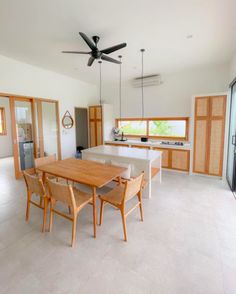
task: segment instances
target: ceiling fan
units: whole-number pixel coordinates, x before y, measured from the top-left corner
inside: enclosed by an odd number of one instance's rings
[[[94,36],[92,37],[93,43],[87,36],[87,35],[81,32],[79,32],[80,35],[90,48],[93,51],[88,52],[78,51],[62,51],[62,53],[79,54],[87,54],[91,55],[88,61],[88,64],[86,65],[90,66],[92,65],[95,59],[101,59],[110,62],[118,64],[122,63],[121,62],[112,58],[106,55],[111,53],[127,46],[127,44],[126,43],[122,43],[102,50],[98,50],[97,45],[100,39],[98,36]]]

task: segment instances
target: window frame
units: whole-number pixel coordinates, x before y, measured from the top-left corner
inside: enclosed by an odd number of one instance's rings
[[[188,141],[189,137],[189,117],[152,117],[150,118],[116,118],[115,120],[115,124],[118,129],[119,125],[119,122],[122,121],[146,121],[146,133],[145,135],[141,135],[123,134],[127,137],[133,138],[137,138],[146,137],[152,139],[174,140],[183,141]],[[183,137],[165,136],[149,135],[149,123],[150,121],[154,121],[157,120],[165,120],[167,121],[174,120],[172,121],[181,120],[186,122],[185,136]]]
[[[0,107],[1,116],[0,116],[2,127],[2,132],[0,132],[0,136],[4,136],[7,135],[6,122],[5,107]]]

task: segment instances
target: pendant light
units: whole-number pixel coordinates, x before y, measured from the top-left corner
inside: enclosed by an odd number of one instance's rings
[[[144,67],[143,58],[145,50],[146,49],[140,49],[141,53],[141,62],[142,66],[141,77],[141,82],[142,98],[142,118],[144,118],[144,87],[143,82],[144,76],[143,72],[144,74]]]
[[[99,102],[101,106],[102,103],[102,76],[101,67],[102,61],[100,60],[98,61],[99,65],[99,69],[100,83],[100,99]]]
[[[119,116],[121,120],[122,116],[122,99],[121,101],[122,97],[122,77],[121,79],[122,72],[121,67],[122,63],[121,61],[122,57],[120,54],[118,57],[120,61],[119,70],[119,112],[120,110]]]

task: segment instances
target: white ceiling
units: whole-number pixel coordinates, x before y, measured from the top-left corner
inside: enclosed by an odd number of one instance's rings
[[[90,36],[98,34],[101,38],[98,47],[102,49],[123,42],[127,42],[127,47],[109,56],[116,58],[119,54],[123,54],[123,73],[126,78],[137,77],[140,73],[141,58],[139,48],[145,48],[145,74],[160,73],[169,73],[200,66],[225,63],[229,61],[236,49],[236,40],[235,36],[236,30],[236,0],[123,0],[117,1],[107,0],[0,0],[0,54],[34,65],[54,71],[89,82],[96,82],[98,75],[98,66],[96,62],[91,68],[87,66],[88,55],[72,55],[60,54],[61,50],[88,50],[87,46],[78,34],[79,30]],[[118,78],[119,65],[104,62],[102,66],[103,79],[110,81]],[[193,35],[192,39],[187,39],[187,35]]]

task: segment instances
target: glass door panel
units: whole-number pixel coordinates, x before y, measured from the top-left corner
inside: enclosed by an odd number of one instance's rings
[[[26,100],[15,100],[14,106],[15,112],[15,119],[16,129],[15,127],[16,134],[16,138],[14,142],[17,146],[16,151],[16,158],[18,161],[18,174],[25,170],[29,170],[34,168],[34,140],[33,133],[32,110],[32,101],[24,99]]]
[[[230,113],[229,132],[228,150],[227,167],[227,179],[232,191],[235,191],[235,166],[236,168],[235,161],[235,152],[236,136],[235,138],[236,132],[236,82],[232,88],[232,93],[231,100]]]
[[[39,100],[35,102],[36,124],[37,134],[36,138],[37,148],[36,146],[37,152],[36,150],[37,157],[42,157],[51,155],[55,154],[57,158],[61,158],[58,152],[59,148],[58,143],[58,132],[57,109],[57,104],[54,102],[50,102]]]
[[[52,102],[47,102],[43,101],[42,104],[42,117],[43,133],[44,151],[44,155],[46,156],[56,154],[57,159],[58,157],[58,133],[57,120],[56,107],[56,103]]]

